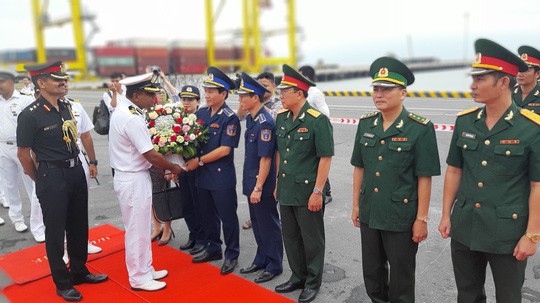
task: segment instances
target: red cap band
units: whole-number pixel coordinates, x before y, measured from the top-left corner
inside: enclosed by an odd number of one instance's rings
[[[300,89],[304,91],[308,91],[310,86],[306,83],[298,79],[285,75],[283,76],[282,82],[286,84],[297,84],[291,86],[295,86]]]
[[[31,77],[46,73],[52,73],[61,72],[61,66],[51,66],[53,67],[49,67],[49,68],[37,71],[30,71],[29,74]]]
[[[496,70],[516,76],[519,71],[519,67],[515,65],[500,59],[494,57],[482,56],[481,57],[481,62],[475,62],[475,64],[473,64],[473,67],[485,67],[480,65],[486,65],[491,66],[486,68],[490,69],[492,69]]]

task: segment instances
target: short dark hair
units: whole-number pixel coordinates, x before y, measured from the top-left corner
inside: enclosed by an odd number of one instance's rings
[[[502,78],[504,77],[508,77],[509,79],[509,88],[511,89],[517,84],[516,77],[509,74],[497,71],[496,71],[492,73],[495,80],[497,81]]]
[[[123,78],[122,73],[118,72],[113,72],[110,77],[112,79],[117,78],[121,78],[121,79]]]
[[[269,72],[263,72],[257,76],[256,80],[265,79],[270,80],[271,82],[275,84],[275,78],[273,73]]]
[[[301,73],[311,81],[315,81],[315,72],[314,68],[308,65],[306,65],[299,68],[299,72]]]
[[[229,91],[226,89],[222,87],[218,87],[217,90],[218,88],[218,93],[221,94],[221,92],[225,91],[226,93],[225,101],[227,99],[229,95]]]

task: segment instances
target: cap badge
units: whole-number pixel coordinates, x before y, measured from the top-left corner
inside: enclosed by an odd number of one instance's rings
[[[388,77],[388,69],[384,67],[383,67],[379,70],[378,75],[379,73],[379,77]]]
[[[208,76],[208,80],[213,81],[214,79],[214,75],[211,73],[209,73]]]
[[[187,87],[186,90],[188,92],[192,92],[192,88],[191,87]]]
[[[528,54],[524,53],[522,54],[521,55],[521,59],[525,61],[529,60],[528,59]]]
[[[476,54],[475,63],[480,64],[482,60],[482,54],[479,52]]]
[[[240,86],[244,87],[244,79],[241,79]]]
[[[65,73],[66,71],[66,69],[64,64],[63,62],[60,66],[60,71],[61,73]]]

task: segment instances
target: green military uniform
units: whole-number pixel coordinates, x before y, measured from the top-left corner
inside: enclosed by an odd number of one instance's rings
[[[412,240],[412,228],[417,216],[418,206],[418,177],[440,175],[440,166],[434,126],[430,120],[408,112],[403,106],[400,114],[391,126],[384,130],[382,112],[369,113],[361,117],[358,125],[351,164],[364,169],[361,187],[359,206],[359,213],[362,241],[362,263],[366,292],[373,302],[414,302],[416,254],[419,245]],[[403,88],[414,82],[414,77],[408,68],[396,59],[383,57],[374,61],[370,69],[373,75],[373,86],[394,87],[399,86]]]
[[[318,289],[321,285],[324,262],[325,242],[323,211],[313,212],[307,209],[309,199],[314,189],[320,157],[332,157],[334,153],[333,129],[327,117],[311,107],[306,101],[296,119],[292,119],[293,113],[285,109],[278,114],[276,122],[277,127],[276,131],[277,147],[280,157],[279,168],[277,178],[277,199],[280,204],[284,245],[292,272],[292,276],[289,281],[293,283],[304,283],[305,288]]]
[[[512,98],[516,105],[522,108],[528,109],[536,113],[540,113],[540,83],[538,83],[534,89],[523,99],[522,91],[520,86],[518,86],[513,90]],[[532,47],[528,46],[522,46],[517,50],[521,58],[530,68],[534,68],[536,70],[540,68],[540,51]]]
[[[528,223],[530,182],[540,182],[540,117],[530,111],[518,108],[516,104],[512,103],[492,128],[488,129],[486,123],[486,107],[469,109],[458,114],[447,159],[447,165],[462,169],[461,178],[454,206],[451,215],[452,259],[458,292],[458,302],[485,302],[486,298],[484,286],[487,262],[493,273],[497,302],[521,302],[521,288],[523,284],[526,261],[518,261],[512,254],[519,240],[525,233]],[[527,66],[519,58],[497,44],[486,39],[479,39],[475,44],[478,54],[472,74],[483,74],[502,70],[513,77],[519,71],[527,70]],[[498,58],[499,62],[488,64],[482,58]]]

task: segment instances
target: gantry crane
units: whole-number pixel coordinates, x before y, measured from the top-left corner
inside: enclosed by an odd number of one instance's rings
[[[287,27],[288,57],[264,57],[262,53],[262,35],[259,20],[261,6],[268,5],[270,0],[242,0],[242,13],[243,27],[242,31],[243,47],[242,58],[238,59],[219,60],[216,58],[215,29],[215,24],[225,0],[221,0],[215,14],[213,10],[213,4],[214,0],[206,0],[205,11],[206,19],[207,41],[207,55],[208,65],[220,67],[229,66],[239,66],[241,70],[248,72],[261,72],[265,66],[287,64],[296,66],[297,58],[295,4],[295,0],[285,0],[287,7]]]

